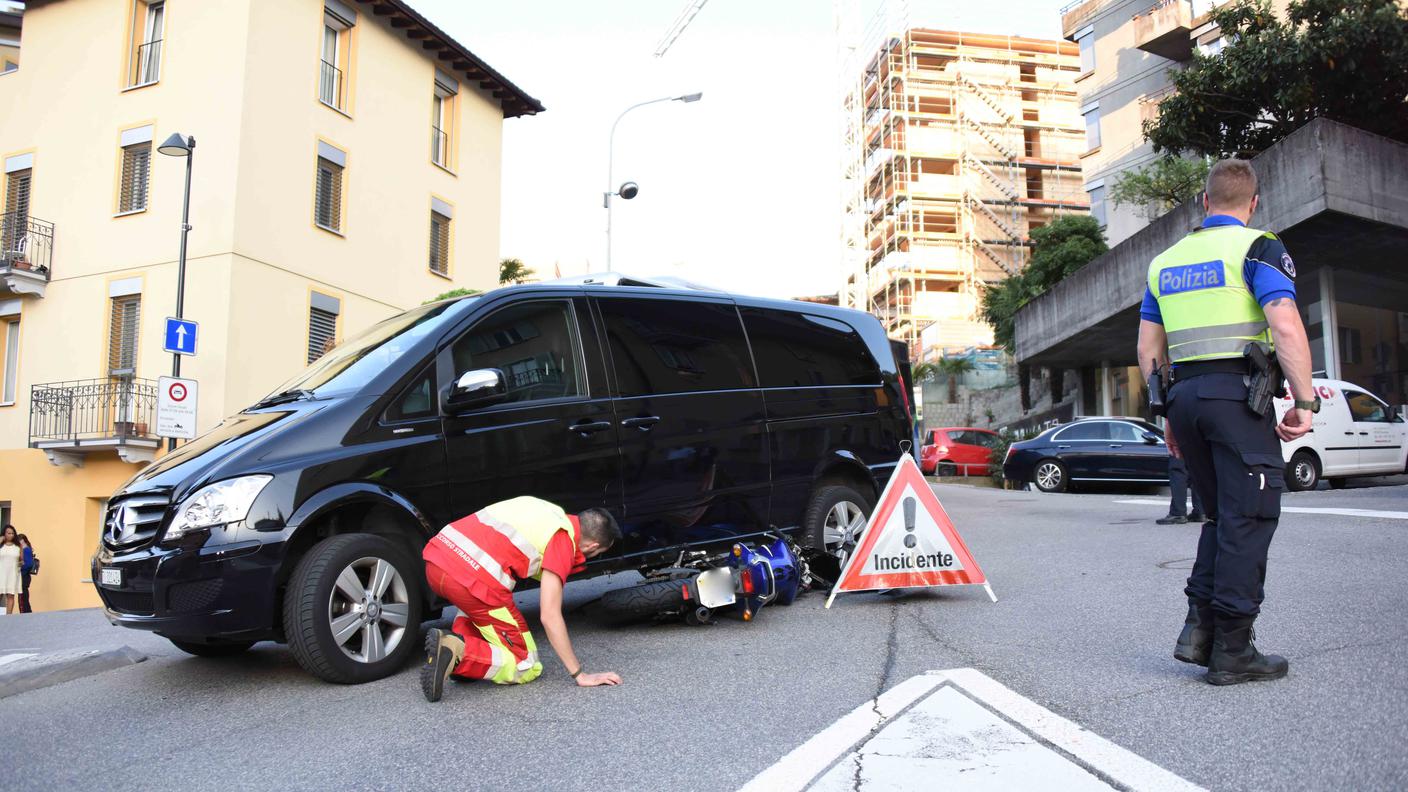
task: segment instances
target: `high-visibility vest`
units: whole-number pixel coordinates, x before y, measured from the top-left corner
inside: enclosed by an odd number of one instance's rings
[[[1275,237],[1269,232],[1232,225],[1210,227],[1193,232],[1155,258],[1148,271],[1148,288],[1157,301],[1167,338],[1170,361],[1175,364],[1214,359],[1241,358],[1248,342],[1258,342],[1270,353],[1273,344],[1265,314],[1246,284],[1243,269],[1247,253],[1254,242],[1264,236]]]
[[[432,539],[451,551],[477,578],[512,591],[517,581],[526,577],[541,580],[543,555],[549,543],[559,531],[565,531],[575,551],[577,544],[576,530],[572,519],[560,507],[541,499],[525,496],[493,504],[446,526]]]

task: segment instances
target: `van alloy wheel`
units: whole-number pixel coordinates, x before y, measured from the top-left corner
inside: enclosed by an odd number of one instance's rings
[[[343,653],[355,661],[363,663],[378,662],[394,651],[405,637],[409,611],[409,601],[406,583],[393,565],[384,559],[369,556],[360,558],[347,565],[339,574],[329,597],[328,618],[333,638]]]
[[[848,500],[841,500],[832,506],[825,521],[823,535],[825,548],[829,553],[839,556],[843,551],[848,554],[854,549],[856,543],[864,529],[867,521],[865,513],[860,505]]]

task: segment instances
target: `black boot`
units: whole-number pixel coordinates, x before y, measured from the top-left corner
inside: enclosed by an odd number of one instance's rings
[[[1175,647],[1174,656],[1178,661],[1208,667],[1213,640],[1214,618],[1210,603],[1194,601],[1190,599],[1188,615]]]
[[[1252,627],[1255,617],[1230,617],[1216,613],[1213,644],[1208,667],[1207,681],[1214,685],[1229,685],[1252,681],[1280,679],[1287,674],[1289,665],[1286,659],[1277,655],[1264,655],[1253,645],[1254,633]]]

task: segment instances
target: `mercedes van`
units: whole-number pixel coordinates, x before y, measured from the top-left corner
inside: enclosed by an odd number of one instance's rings
[[[1290,490],[1313,490],[1322,478],[1328,480],[1331,487],[1342,487],[1348,478],[1359,476],[1390,475],[1408,472],[1408,426],[1400,409],[1391,407],[1366,389],[1345,381],[1316,378],[1312,380],[1313,388],[1321,400],[1320,411],[1312,417],[1312,431],[1293,442],[1281,444],[1287,465],[1286,478]],[[1281,419],[1293,401],[1288,397],[1276,401],[1277,419]]]
[[[585,573],[666,567],[684,549],[746,541],[773,527],[796,534],[803,547],[823,558],[853,541],[902,451],[915,437],[902,359],[875,318],[861,312],[808,303],[751,298],[614,276],[508,288],[408,310],[347,341],[268,396],[140,472],[111,497],[91,573],[109,619],[116,625],[154,631],[194,655],[231,655],[263,639],[286,642],[304,669],[331,682],[362,682],[392,674],[415,651],[420,624],[440,608],[423,579],[422,546],[442,525],[496,501],[530,493],[574,511],[603,506],[619,517],[626,537]]]

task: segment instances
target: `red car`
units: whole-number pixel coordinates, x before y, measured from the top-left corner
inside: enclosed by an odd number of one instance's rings
[[[919,460],[922,471],[926,474],[981,476],[989,474],[993,450],[998,445],[999,435],[991,430],[965,427],[952,427],[927,430]]]

